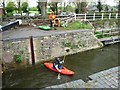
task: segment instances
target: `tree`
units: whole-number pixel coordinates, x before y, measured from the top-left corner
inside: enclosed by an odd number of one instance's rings
[[[41,13],[41,9],[39,5],[37,5],[37,8],[40,15]]]
[[[70,6],[72,5],[67,5],[66,7],[66,11],[74,12],[75,11],[74,7]]]
[[[102,5],[100,0],[98,2],[98,3],[97,7],[99,11],[100,12],[101,12],[102,8],[103,10]]]
[[[49,3],[50,8],[54,13],[55,11],[55,3],[53,2],[51,3]]]
[[[23,13],[27,13],[28,12],[27,8],[28,10],[28,3],[27,2],[23,2],[21,7],[21,11],[22,9]]]
[[[57,7],[58,3],[56,2],[55,1],[55,6],[56,10],[55,8],[56,12],[56,15],[58,15],[58,5]]]
[[[81,6],[80,2],[78,2],[76,3],[77,7],[75,12],[77,13],[80,13],[81,11],[80,4]]]
[[[66,6],[66,2],[64,2],[64,9],[63,11],[66,11],[66,7],[65,6]]]
[[[105,7],[105,8],[106,13],[109,9],[107,4]]]
[[[87,9],[86,10],[87,2],[83,1],[82,2],[78,2],[75,4],[77,8],[76,8],[75,12],[78,13],[85,13]]]
[[[58,5],[57,7],[58,2],[53,2],[51,3],[50,4],[50,9],[56,13],[57,16],[58,14]]]
[[[18,0],[18,14],[19,12],[22,16],[21,9],[21,0]]]
[[[6,15],[5,8],[5,0],[3,0],[2,5],[3,3],[3,14]]]
[[[36,7],[30,7],[29,10],[32,11],[38,11],[38,8]]]
[[[118,7],[118,11],[120,14],[120,0],[119,0]]]
[[[47,10],[46,12],[47,6],[47,0],[44,0],[44,2],[41,2],[41,0],[38,0],[38,7],[39,7],[41,11],[40,11],[42,16],[46,16]]]
[[[17,9],[15,4],[13,3],[15,2],[9,2],[6,7],[6,9],[7,13],[11,13],[15,10]]]
[[[83,13],[86,13],[87,9],[86,6],[87,8],[87,2],[81,2],[81,6],[80,4],[81,8],[81,12]]]
[[[79,12],[78,8],[76,8],[75,11],[76,14],[80,13]]]

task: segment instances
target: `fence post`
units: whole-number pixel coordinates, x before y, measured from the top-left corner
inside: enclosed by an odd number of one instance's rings
[[[74,13],[75,20],[76,22],[76,13]]]
[[[111,19],[111,13],[109,13],[109,19]]]
[[[104,13],[102,13],[102,19],[101,17],[102,21],[104,17]]]
[[[33,38],[34,37],[30,36],[30,45],[31,55],[32,65],[35,65],[35,61],[34,50]]]
[[[118,17],[118,13],[116,13],[116,20]]]
[[[95,12],[93,15],[93,20],[95,20]]]
[[[85,16],[84,20],[86,21],[86,14],[85,12]]]

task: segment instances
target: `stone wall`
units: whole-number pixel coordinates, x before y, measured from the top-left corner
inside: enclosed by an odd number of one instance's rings
[[[13,39],[11,40],[3,40],[2,47],[2,51],[0,55],[2,55],[2,62],[4,65],[5,69],[8,68],[12,68],[21,66],[31,63],[29,62],[30,56],[29,43],[29,39]],[[18,55],[21,56],[21,62],[16,62],[16,57],[14,56]]]
[[[54,58],[54,57],[65,56],[63,55],[73,54],[75,53],[84,51],[92,49],[98,48],[102,46],[103,46],[101,42],[98,41],[94,35],[91,30],[86,30],[82,31],[79,30],[75,31],[69,31],[64,33],[54,34],[49,35],[45,36],[34,37],[34,42],[35,58],[36,62],[42,61]],[[68,53],[64,50],[67,48],[71,49],[70,50]]]
[[[98,48],[103,46],[101,42],[99,42],[97,38],[94,35],[91,30],[78,30],[76,31],[70,31],[55,33],[45,35],[41,36],[33,37],[33,43],[34,51],[35,61],[36,63],[41,62],[47,60],[53,59],[55,57],[63,56],[65,55],[72,54],[88,50]],[[30,38],[24,38],[22,39],[17,39],[7,40],[3,40],[2,47],[2,62],[6,64],[8,63],[12,63],[13,64],[8,66],[14,67],[12,66],[17,67],[22,65],[31,64],[32,64],[31,52],[30,43]],[[22,58],[22,64],[20,63],[16,63],[15,60],[15,55],[20,55]],[[71,50],[68,53],[65,51],[67,47],[68,48]]]

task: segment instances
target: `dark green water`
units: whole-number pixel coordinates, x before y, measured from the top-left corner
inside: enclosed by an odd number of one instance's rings
[[[103,47],[105,48],[100,49],[92,50],[84,52],[79,53],[74,55],[68,56],[67,56],[65,61],[64,66],[74,71],[76,73],[72,76],[61,75],[61,79],[59,81],[57,78],[57,73],[55,73],[44,67],[43,64],[36,65],[35,67],[30,67],[23,70],[24,69],[18,70],[10,71],[3,74],[3,87],[6,88],[41,88],[46,87],[52,85],[63,83],[70,81],[76,80],[79,79],[84,79],[82,80],[86,81],[86,78],[90,75],[98,72],[104,70],[117,66],[118,66],[118,45],[120,45],[120,43],[116,44]]]

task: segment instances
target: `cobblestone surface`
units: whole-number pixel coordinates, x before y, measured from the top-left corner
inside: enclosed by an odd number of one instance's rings
[[[46,88],[42,90],[45,90],[47,88],[48,89],[49,88],[53,89],[51,88],[118,88],[119,84],[118,86],[118,82],[120,78],[119,79],[120,71],[120,66],[117,67],[116,67],[103,71],[99,72],[89,76],[89,78],[90,78],[92,79],[87,82],[84,82],[84,81],[80,79],[75,81],[69,82],[63,84],[51,86],[50,87],[46,87]]]

